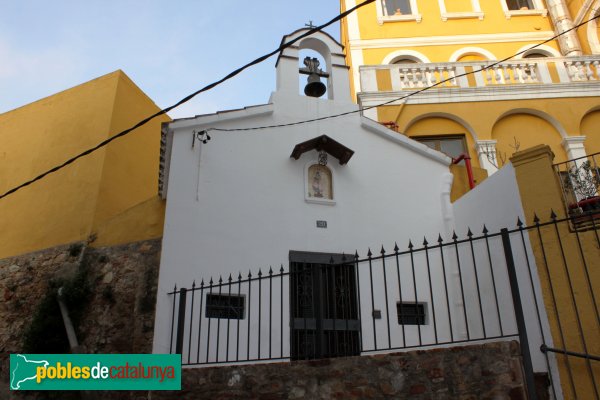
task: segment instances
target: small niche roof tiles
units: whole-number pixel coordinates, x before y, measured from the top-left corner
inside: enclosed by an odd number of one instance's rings
[[[322,135],[298,144],[294,148],[290,156],[290,157],[298,160],[303,153],[313,150],[324,151],[339,160],[340,165],[346,165],[354,153],[354,151],[350,149],[326,135]]]

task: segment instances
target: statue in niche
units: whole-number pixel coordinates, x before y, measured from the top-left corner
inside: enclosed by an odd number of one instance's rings
[[[317,171],[314,176],[312,186],[314,197],[317,197],[322,198],[323,196],[321,177],[320,171]]]
[[[316,164],[309,167],[308,172],[308,198],[327,199],[331,200],[333,198],[332,193],[332,177],[331,172],[328,167]]]

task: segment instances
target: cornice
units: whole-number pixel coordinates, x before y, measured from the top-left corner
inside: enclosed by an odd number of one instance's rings
[[[437,46],[454,45],[464,45],[488,43],[519,42],[537,42],[547,40],[551,38],[555,35],[552,31],[537,31],[535,32],[501,33],[489,34],[459,35],[400,38],[376,39],[350,40],[349,45],[351,49],[397,48],[402,47]]]
[[[412,91],[376,92],[359,92],[357,96],[362,107],[375,106],[382,103],[390,102],[389,105],[410,104],[429,104],[488,101],[517,100],[528,100],[554,98],[600,97],[598,83],[587,84],[577,83],[568,83],[564,84],[542,85],[502,86],[494,86],[475,88],[448,88],[427,90],[413,96],[404,97]],[[392,100],[401,98],[401,100],[395,101]]]

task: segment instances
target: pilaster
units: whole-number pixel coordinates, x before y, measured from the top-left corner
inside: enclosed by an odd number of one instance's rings
[[[584,141],[586,140],[586,136],[570,136],[563,139],[562,144],[567,154],[567,158],[570,160],[587,156],[584,145]]]

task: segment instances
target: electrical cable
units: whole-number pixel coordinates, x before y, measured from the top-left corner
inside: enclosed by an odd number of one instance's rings
[[[216,131],[230,132],[237,131],[246,131],[285,127],[320,121],[340,117],[391,104],[408,98],[426,91],[458,78],[468,76],[486,70],[490,69],[502,63],[510,60],[517,56],[557,39],[561,36],[586,24],[596,19],[600,18],[600,14],[550,38],[533,46],[523,50],[505,58],[495,61],[488,65],[482,67],[478,70],[468,71],[445,79],[400,97],[381,103],[365,107],[361,107],[356,110],[349,111],[341,113],[294,122],[263,126],[243,128],[207,128],[202,130],[203,132]]]
[[[61,169],[81,158],[107,145],[118,138],[126,135],[157,117],[187,102],[199,94],[209,90],[234,77],[246,69],[252,66],[264,61],[300,40],[338,21],[358,9],[376,0],[366,0],[358,5],[340,14],[324,24],[310,29],[305,33],[290,41],[282,44],[275,50],[256,59],[235,70],[219,80],[208,85],[187,96],[173,105],[161,110],[137,123],[133,126],[107,139],[95,146],[77,155],[37,176],[36,177],[17,186],[0,195],[1,199],[43,178],[48,175]],[[233,132],[285,127],[315,122],[344,116],[397,102],[431,89],[457,78],[467,76],[485,70],[490,69],[519,55],[543,45],[600,17],[597,15],[529,48],[487,65],[476,71],[466,72],[440,81],[403,96],[378,104],[342,113],[321,117],[289,123],[245,128],[206,128],[202,132],[214,131]]]
[[[181,105],[187,102],[199,94],[212,89],[237,75],[248,68],[262,62],[302,39],[329,26],[347,16],[356,10],[376,0],[365,0],[365,1],[348,10],[346,10],[327,22],[319,26],[310,29],[296,38],[286,43],[281,43],[278,48],[252,61],[233,71],[222,78],[200,89],[185,97],[173,105],[163,109],[140,121],[131,127],[122,131],[115,135],[84,151],[60,164],[17,186],[0,195],[1,199],[37,181],[42,179],[46,176],[63,168],[81,158],[94,152],[115,140],[128,134],[157,117],[164,114]]]

